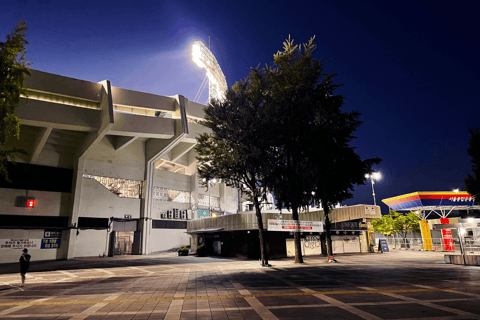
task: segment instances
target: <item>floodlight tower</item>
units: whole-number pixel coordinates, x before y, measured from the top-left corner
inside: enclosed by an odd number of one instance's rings
[[[374,188],[374,180],[379,180],[381,179],[381,175],[380,172],[372,172],[374,173],[366,174],[365,176],[366,178],[371,180],[372,188],[372,193],[374,201],[374,205],[376,205],[375,193]]]
[[[195,41],[192,46],[192,58],[195,63],[201,68],[206,69],[206,75],[209,81],[209,101],[213,98],[222,101],[225,97],[225,92],[228,88],[227,84],[226,79],[215,57],[208,47],[206,47],[204,43],[200,41]]]

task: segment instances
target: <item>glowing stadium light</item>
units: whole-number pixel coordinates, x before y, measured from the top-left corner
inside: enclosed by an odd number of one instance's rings
[[[227,84],[226,79],[215,57],[211,51],[200,41],[195,41],[192,46],[192,60],[201,68],[206,70],[206,74],[209,80],[209,100],[213,98],[222,101],[225,96],[225,92],[228,88]]]

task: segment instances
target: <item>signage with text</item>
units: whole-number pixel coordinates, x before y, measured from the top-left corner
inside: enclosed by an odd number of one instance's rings
[[[42,249],[56,249],[60,247],[60,245],[61,239],[42,239],[41,248]]]
[[[45,230],[44,233],[44,238],[61,238],[62,236],[62,231],[52,230]]]
[[[30,249],[40,249],[42,240],[40,239],[0,239],[0,249],[21,249],[25,248]]]
[[[298,232],[323,232],[323,222],[319,221],[298,221],[298,223],[294,220],[284,220],[268,219],[268,224],[267,231],[282,231],[291,232],[289,231]]]
[[[386,239],[379,239],[379,244],[378,251],[385,252],[389,252],[389,249],[388,244]]]

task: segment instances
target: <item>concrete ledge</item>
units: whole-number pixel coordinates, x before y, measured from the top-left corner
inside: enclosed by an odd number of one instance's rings
[[[451,264],[462,265],[473,265],[480,266],[480,255],[465,255],[465,262],[462,255],[445,255],[444,257],[445,263]]]

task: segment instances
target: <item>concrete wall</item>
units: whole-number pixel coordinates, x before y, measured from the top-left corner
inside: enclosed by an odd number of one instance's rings
[[[75,257],[83,257],[96,256],[103,255],[103,253],[108,254],[108,250],[109,232],[107,236],[107,230],[78,230],[78,235],[76,236]]]
[[[168,250],[173,248],[177,248],[183,246],[190,245],[190,238],[186,231],[182,229],[152,229],[150,236],[150,246],[151,252],[155,252]]]
[[[63,231],[59,249],[29,249],[29,253],[32,257],[32,261],[57,260],[66,259],[67,252],[67,231]],[[42,229],[33,230],[13,229],[1,229],[0,239],[43,239],[44,235],[44,230]],[[0,263],[10,263],[17,262],[22,253],[20,249],[4,249],[0,251]]]
[[[191,183],[191,176],[181,174],[162,170],[155,170],[154,174],[154,178],[153,182],[154,186],[173,189],[178,190],[186,191],[190,191]]]
[[[108,138],[103,138],[97,145],[93,146],[88,158],[85,160],[84,173],[92,175],[102,176],[107,177],[144,181],[145,161],[144,157],[145,149],[143,141],[135,141],[120,151],[116,151],[114,147],[111,143]]]
[[[133,219],[138,219],[140,216],[140,211],[141,199],[125,198],[119,197],[111,192],[96,180],[87,178],[83,178],[83,182],[81,198],[81,205],[79,213],[79,217],[87,217],[110,218],[108,217],[124,218],[124,214],[131,214]]]
[[[12,189],[0,188],[0,214],[19,215],[51,216],[68,216],[70,212],[70,205],[71,193],[66,193],[31,190]],[[16,196],[24,196],[35,197],[36,203],[35,208],[15,207]]]
[[[465,260],[464,262],[464,257],[461,255],[445,255],[444,257],[445,263],[449,264],[464,265],[469,265],[480,266],[480,255],[465,255]]]

